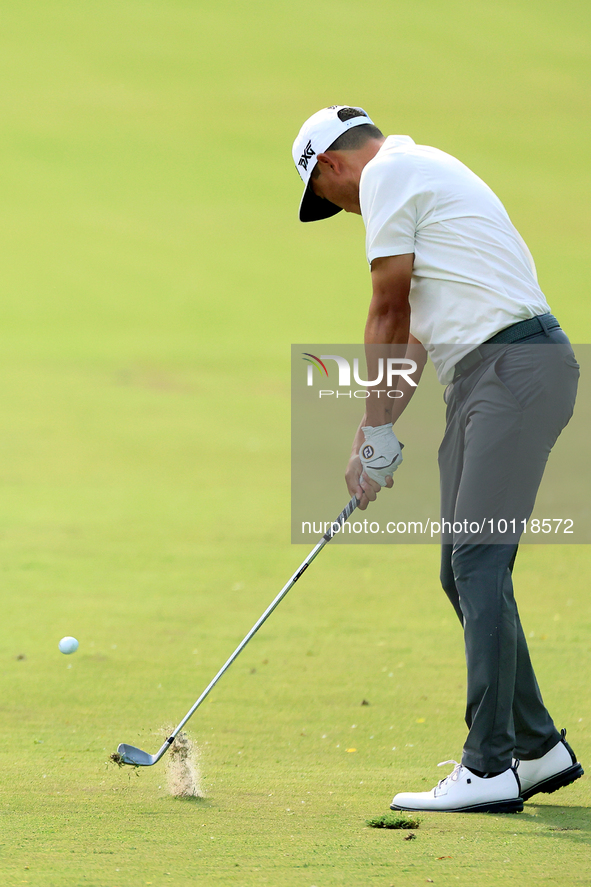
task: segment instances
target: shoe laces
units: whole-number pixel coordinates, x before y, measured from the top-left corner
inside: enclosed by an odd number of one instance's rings
[[[448,761],[441,762],[436,766],[441,767],[450,764],[455,764],[454,770],[446,777],[440,780],[437,787],[438,789],[442,787],[449,780],[453,781],[457,781],[463,768],[463,765],[454,760],[446,760]]]

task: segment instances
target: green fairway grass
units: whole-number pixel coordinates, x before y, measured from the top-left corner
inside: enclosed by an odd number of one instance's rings
[[[580,0],[502,3],[420,0],[412,4],[321,1],[312,7],[181,0],[26,0],[4,4],[0,34],[1,122],[0,279],[0,663],[0,885],[43,887],[135,887],[158,885],[240,887],[411,887],[421,885],[588,885],[591,819],[588,776],[556,794],[535,796],[517,816],[425,814],[411,841],[406,829],[370,828],[366,821],[383,816],[396,790],[427,790],[449,772],[436,763],[462,755],[465,682],[461,629],[438,584],[437,546],[328,546],[211,694],[187,728],[198,749],[204,798],[175,799],[166,788],[165,763],[137,771],[108,762],[120,741],[155,751],[310,550],[290,543],[290,343],[360,341],[369,296],[362,221],[342,214],[325,225],[305,226],[296,221],[301,184],[290,157],[291,143],[304,119],[325,104],[361,104],[385,131],[403,133],[457,155],[495,188],[534,254],[543,290],[574,342],[589,342],[589,9]],[[518,601],[545,700],[587,769],[591,766],[589,550],[585,546],[523,546],[516,567]],[[56,646],[64,634],[79,638],[79,652],[64,657]],[[334,483],[347,501],[342,465],[334,465]]]

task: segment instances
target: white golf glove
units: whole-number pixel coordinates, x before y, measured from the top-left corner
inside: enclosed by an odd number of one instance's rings
[[[365,473],[382,487],[386,486],[386,479],[392,476],[402,461],[402,446],[393,432],[392,425],[389,423],[384,425],[375,427],[369,426],[362,428],[365,438],[365,442],[359,450],[359,456]]]

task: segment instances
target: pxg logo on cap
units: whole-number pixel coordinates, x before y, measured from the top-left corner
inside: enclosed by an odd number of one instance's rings
[[[298,162],[297,166],[302,166],[305,171],[307,171],[309,161],[316,153],[313,149],[311,144],[311,140],[309,140]]]

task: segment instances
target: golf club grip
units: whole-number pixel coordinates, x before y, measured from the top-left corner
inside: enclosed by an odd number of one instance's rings
[[[323,537],[326,542],[330,541],[352,514],[359,504],[359,499],[354,495],[327,531]]]

